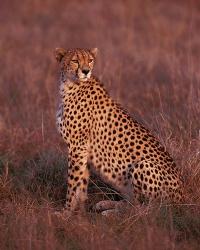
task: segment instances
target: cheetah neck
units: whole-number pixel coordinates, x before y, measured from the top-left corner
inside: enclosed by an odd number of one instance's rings
[[[59,88],[61,97],[63,97],[67,94],[69,94],[73,92],[76,92],[78,88],[82,85],[86,84],[92,80],[93,78],[93,76],[86,80],[82,80],[74,78],[73,78],[70,76],[65,76],[67,75],[63,72],[61,72],[60,79],[60,86]]]
[[[76,82],[74,78],[74,80],[70,77],[66,77],[64,73],[62,72],[61,71],[60,80],[60,86],[59,88],[61,97],[62,97],[67,93],[73,92],[74,86],[77,85],[77,80]]]
[[[74,85],[74,82],[70,81],[71,80],[68,80],[64,81],[60,81],[60,87],[59,88],[61,96],[63,96],[67,91],[67,93],[71,92],[72,89]]]

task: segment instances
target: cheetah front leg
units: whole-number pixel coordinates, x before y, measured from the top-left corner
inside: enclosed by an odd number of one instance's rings
[[[77,148],[70,148],[69,157],[68,175],[67,178],[67,192],[66,199],[65,212],[70,215],[72,211],[76,209],[78,205],[82,205],[87,198],[87,190],[89,178],[89,172],[87,166],[87,161],[88,157],[87,148],[84,146]]]

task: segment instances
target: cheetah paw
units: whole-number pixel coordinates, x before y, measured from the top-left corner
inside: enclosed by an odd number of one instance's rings
[[[116,214],[123,213],[123,211],[126,207],[126,202],[124,201],[116,201],[108,200],[104,200],[99,202],[95,205],[95,209],[98,213],[99,212],[103,215],[108,216]]]
[[[108,210],[102,211],[101,214],[102,215],[106,217],[110,217],[118,215],[119,211],[116,209],[110,209]]]
[[[61,211],[58,211],[54,212],[54,214],[55,216],[64,220],[66,220],[71,216],[71,212],[63,208]]]
[[[104,200],[99,202],[95,205],[95,209],[97,212],[101,212],[105,210],[115,209],[116,205],[116,201],[108,200]]]

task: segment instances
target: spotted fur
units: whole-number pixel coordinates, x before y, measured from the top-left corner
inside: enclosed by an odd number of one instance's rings
[[[143,197],[149,199],[155,199],[164,200],[170,202],[180,202],[182,198],[182,184],[177,167],[168,152],[150,132],[150,131],[136,121],[118,104],[111,98],[98,79],[91,75],[97,51],[97,49],[90,50],[82,49],[67,50],[61,49],[56,49],[56,57],[60,64],[61,70],[60,88],[61,102],[57,115],[57,124],[59,132],[67,144],[69,162],[67,183],[68,187],[66,201],[66,208],[68,212],[74,210],[78,203],[83,202],[87,197],[87,190],[90,171],[88,167],[88,163],[93,166],[92,170],[99,174],[104,181],[110,184],[127,198],[131,201],[135,197]]]

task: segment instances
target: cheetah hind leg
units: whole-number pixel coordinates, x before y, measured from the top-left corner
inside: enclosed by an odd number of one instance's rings
[[[114,215],[118,215],[122,213],[124,213],[123,212],[127,206],[127,202],[124,200],[118,201],[108,200],[104,200],[99,202],[94,206],[95,211],[100,212],[103,216],[107,216],[108,217]]]

